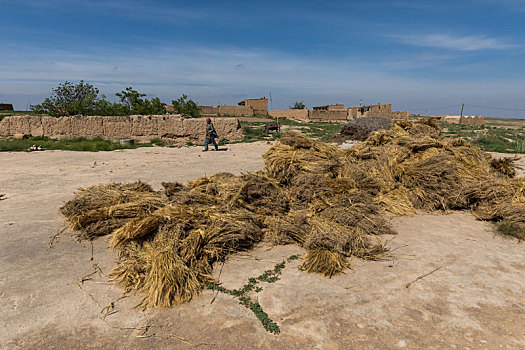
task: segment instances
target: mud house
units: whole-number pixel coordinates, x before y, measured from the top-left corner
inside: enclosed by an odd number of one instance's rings
[[[221,115],[236,116],[242,117],[243,116],[268,115],[268,99],[265,97],[257,99],[246,99],[241,101],[236,105],[203,106],[199,106],[201,115],[206,116],[217,116]]]
[[[0,110],[13,111],[14,109],[12,104],[0,103]]]
[[[329,121],[333,122],[342,121],[346,121],[348,118],[348,114],[344,107],[344,104],[331,104],[333,105],[315,106],[309,113],[309,119],[313,121]]]
[[[254,114],[258,114],[267,115],[268,113],[268,100],[265,96],[261,98],[257,99],[246,99],[239,102],[238,103],[239,106],[245,106],[250,107],[254,110]]]
[[[313,110],[344,110],[344,104],[336,104],[332,105],[316,106],[313,107]]]
[[[374,105],[368,105],[352,107],[347,108],[349,116],[349,119],[372,116],[381,117],[385,117],[390,118],[394,120],[408,120],[409,115],[409,111],[392,111],[391,104],[383,104],[379,103]]]
[[[385,117],[395,120],[408,120],[409,115],[409,111],[392,111],[391,104],[381,104],[379,103],[375,105],[370,105],[350,107],[345,108],[343,104],[334,104],[330,105],[316,106],[311,110],[296,110],[292,109],[286,110],[273,110],[269,112],[269,115],[276,117],[284,117],[295,120],[302,121],[316,121],[339,122],[357,118],[374,116]]]

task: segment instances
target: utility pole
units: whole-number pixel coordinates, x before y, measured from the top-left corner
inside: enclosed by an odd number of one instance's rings
[[[270,102],[270,110],[273,110],[273,103],[272,101],[271,90],[269,94]]]
[[[462,125],[463,112],[464,108],[464,103],[462,103],[461,112],[459,121],[459,125]]]

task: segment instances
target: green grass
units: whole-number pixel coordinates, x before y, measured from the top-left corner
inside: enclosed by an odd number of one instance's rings
[[[57,150],[80,151],[98,152],[99,151],[111,151],[121,149],[133,149],[139,147],[151,147],[152,143],[139,143],[132,147],[124,146],[120,145],[119,143],[99,138],[92,139],[80,138],[55,140],[44,137],[31,137],[31,138],[19,140],[11,139],[0,139],[0,151],[26,151],[33,145],[41,146],[45,150]]]
[[[162,146],[166,145],[165,144],[164,141],[161,140],[161,138],[152,138],[150,141],[151,145]]]
[[[272,132],[269,134],[264,134],[264,130],[266,123],[258,122],[248,122],[242,121],[241,126],[244,134],[244,138],[242,142],[270,141],[280,138],[281,135],[278,133]]]
[[[272,141],[280,138],[285,130],[297,130],[310,137],[324,141],[330,141],[334,136],[338,135],[342,124],[337,123],[321,122],[302,123],[286,119],[280,119],[281,127],[281,132],[271,132],[267,135],[264,131],[265,125],[268,123],[260,122],[252,122],[242,121],[241,126],[245,135],[243,142],[268,141]]]
[[[441,127],[445,129],[444,134],[446,137],[457,138],[461,137],[470,143],[486,151],[506,153],[525,153],[525,130],[522,128],[515,128],[501,127],[486,125],[463,125],[442,123]]]

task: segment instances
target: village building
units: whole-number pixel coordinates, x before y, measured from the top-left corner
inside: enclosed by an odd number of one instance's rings
[[[241,101],[236,105],[203,106],[199,106],[200,110],[200,114],[204,116],[218,116],[223,115],[243,117],[249,117],[257,115],[268,115],[268,99],[265,97],[255,99],[245,99]]]
[[[353,119],[364,117],[369,117],[373,116],[378,117],[385,117],[394,120],[408,120],[410,112],[406,111],[392,111],[391,104],[381,104],[379,103],[375,105],[369,105],[350,107],[345,108],[343,104],[335,104],[319,106],[315,106],[312,110],[296,110],[292,109],[284,110],[271,110],[268,114],[274,117],[284,117],[299,121],[317,121],[338,122],[342,122]]]
[[[9,111],[13,111],[14,109],[12,104],[0,103],[0,110]]]
[[[261,98],[257,99],[246,99],[239,102],[238,103],[239,106],[245,106],[253,108],[255,114],[267,115],[268,113],[268,100],[265,96]]]
[[[344,110],[344,104],[333,104],[333,105],[315,106],[314,105],[313,110]]]

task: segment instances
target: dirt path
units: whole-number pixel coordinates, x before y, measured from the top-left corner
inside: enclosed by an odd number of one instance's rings
[[[395,258],[377,262],[352,261],[353,269],[331,279],[297,270],[300,261],[288,263],[279,282],[266,285],[258,295],[260,304],[281,329],[281,334],[277,336],[266,333],[252,313],[230,296],[219,294],[211,305],[214,293],[206,291],[190,303],[168,310],[138,310],[133,308],[139,298],[133,296],[116,301],[121,295],[121,289],[106,282],[106,276],[96,273],[83,283],[79,283],[82,277],[94,272],[94,262],[106,274],[114,263],[114,253],[106,249],[106,238],[95,240],[92,251],[90,243],[78,243],[68,236],[63,236],[49,249],[47,245],[50,237],[63,226],[57,210],[65,201],[71,199],[76,188],[104,182],[144,180],[159,189],[162,181],[184,181],[222,171],[238,173],[260,169],[263,165],[261,155],[269,146],[265,143],[230,145],[228,151],[202,153],[199,148],[156,148],[94,153],[52,151],[29,153],[0,153],[0,193],[6,193],[7,200],[0,201],[0,307],[0,348],[27,348],[65,349],[109,348],[126,349],[190,348],[187,342],[204,349],[297,348],[341,349],[358,348],[396,349],[447,348],[468,349],[525,349],[525,244],[492,236],[489,224],[477,221],[468,213],[393,218],[393,224],[399,233],[390,243]],[[292,254],[302,254],[302,250],[294,246],[269,247],[262,245],[251,253],[229,259],[222,270],[220,279],[227,288],[241,287],[249,277],[254,277]],[[114,301],[114,308],[104,321],[100,319],[108,310],[100,311]],[[406,287],[407,283],[438,268],[438,270]]]

